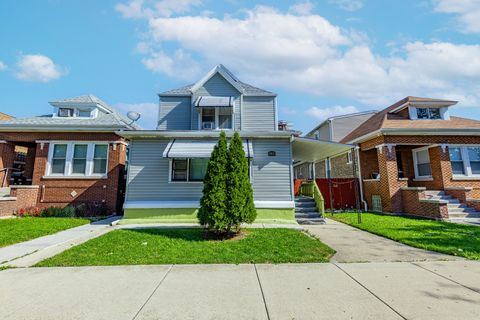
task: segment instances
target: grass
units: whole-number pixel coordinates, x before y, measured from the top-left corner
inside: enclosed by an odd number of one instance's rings
[[[243,239],[219,240],[204,240],[204,230],[198,228],[178,228],[174,229],[154,229],[116,230],[72,248],[58,255],[41,262],[36,266],[89,266],[122,265],[173,264],[211,264],[224,263],[229,264],[252,263],[298,263],[327,262],[334,251],[326,245],[298,230],[274,228],[270,229],[245,229],[246,235]]]
[[[0,219],[0,247],[3,247],[54,233],[67,229],[79,226],[91,222],[87,219],[59,218],[36,218],[26,217],[22,218]]]
[[[169,209],[161,208],[155,209],[125,209],[124,218],[118,223],[123,225],[132,224],[165,223],[198,223],[197,216],[197,209],[193,208],[173,208]],[[294,215],[294,209],[257,209],[257,218],[254,223],[277,224],[297,224]]]
[[[453,255],[465,257],[474,260],[480,260],[480,227],[450,223],[446,222],[411,218],[405,217],[384,215],[369,213],[362,213],[362,223],[358,224],[356,213],[340,213],[333,216],[327,215],[327,217],[350,225],[369,232],[415,247],[443,253]]]

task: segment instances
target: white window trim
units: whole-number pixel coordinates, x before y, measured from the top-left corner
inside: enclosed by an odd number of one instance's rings
[[[352,156],[352,151],[348,151],[350,152],[347,152],[347,164],[352,164],[352,158],[353,154]]]
[[[219,128],[219,107],[201,107],[199,111],[198,124],[198,130],[208,131],[212,131],[213,130],[203,129],[202,124],[202,120],[203,108],[214,108],[215,112],[214,130],[226,130],[226,131],[230,130],[234,130],[235,126],[235,118],[234,107],[231,107],[232,111],[231,115],[232,117],[232,121],[231,119],[232,124],[232,128]]]
[[[56,142],[50,142],[49,146],[47,164],[46,163],[45,177],[52,178],[105,178],[108,176],[109,150],[109,143],[103,142],[77,141],[58,141]],[[87,145],[86,174],[73,174],[73,165],[72,167],[73,160],[74,144],[83,145]],[[106,172],[103,174],[93,174],[93,161],[94,151],[95,145],[107,145]],[[65,143],[67,146],[65,166],[64,174],[52,173],[52,166],[53,154],[55,145],[60,145]]]
[[[189,172],[190,174],[190,160],[193,158],[175,158],[175,159],[180,160],[187,160],[187,167],[186,172],[187,170],[186,176],[187,180],[183,181],[180,180],[178,181],[172,179],[173,173],[173,161],[174,159],[170,158],[169,161],[169,165],[168,182],[171,183],[177,184],[179,183],[198,184],[203,184],[203,181],[192,181],[188,180],[190,179]]]
[[[66,106],[64,107],[55,107],[54,112],[52,116],[55,118],[79,119],[92,119],[97,118],[98,114],[98,110],[97,108],[87,107],[81,108],[83,107],[72,107]],[[59,111],[59,109],[72,109],[73,111],[73,116],[69,117],[61,117],[58,115]],[[79,116],[79,110],[82,109],[90,109],[90,116],[88,117],[83,117]]]
[[[474,174],[473,175],[467,148],[472,147],[476,148],[480,148],[480,145],[468,144],[463,144],[461,145],[457,144],[453,144],[448,146],[450,148],[460,148],[462,156],[463,166],[464,164],[464,170],[465,174],[453,174],[453,171],[452,173],[452,177],[455,178],[480,178],[480,174]]]
[[[408,108],[409,112],[410,119],[413,120],[448,120],[450,119],[447,107],[443,107],[429,106],[425,105],[427,106],[412,106]],[[429,117],[425,119],[421,118],[418,118],[417,111],[417,109],[428,109],[428,111]],[[439,109],[440,114],[440,118],[438,119],[434,119],[430,118],[430,109]]]
[[[414,165],[414,169],[415,179],[420,180],[425,179],[423,180],[428,180],[432,178],[432,175],[430,175],[420,176],[418,173],[418,162],[417,153],[423,151],[427,150],[432,147],[431,146],[427,146],[427,147],[412,149],[412,153]],[[428,153],[430,166],[431,166],[431,162],[429,152]]]

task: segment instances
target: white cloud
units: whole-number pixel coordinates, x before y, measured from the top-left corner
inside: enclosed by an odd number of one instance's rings
[[[7,65],[1,61],[0,62],[0,71],[2,71],[6,69],[7,69]]]
[[[144,129],[156,129],[157,123],[158,104],[154,103],[146,102],[144,103],[119,103],[114,105],[114,107],[125,114],[130,111],[140,112],[141,117],[137,123]]]
[[[36,54],[30,54],[26,55],[21,55],[18,60],[16,66],[16,70],[15,75],[18,79],[28,81],[39,82],[43,82],[45,83],[59,78],[66,73],[65,69],[57,65],[48,57],[44,55]]]
[[[309,1],[298,3],[294,5],[293,5],[288,9],[293,13],[301,15],[307,15],[311,13],[314,7],[314,5],[312,2]]]
[[[142,18],[169,17],[175,14],[188,12],[194,7],[202,5],[202,0],[145,0],[131,0],[126,3],[120,3],[116,4],[115,9],[125,18],[130,18],[135,19]]]
[[[466,33],[480,33],[480,0],[434,0],[435,10],[437,12],[445,13],[456,14],[459,25],[459,31]]]
[[[323,108],[317,107],[312,107],[306,110],[305,113],[307,115],[315,118],[321,121],[325,120],[331,117],[341,115],[353,113],[360,111],[354,106],[334,106],[332,107]]]
[[[363,0],[329,0],[329,2],[336,5],[342,9],[344,10],[351,11],[355,11],[361,9],[363,6],[364,5]]]
[[[315,14],[299,15],[290,11],[286,13],[269,7],[259,6],[245,12],[243,17],[226,16],[222,18],[203,16],[158,17],[148,19],[148,37],[142,39],[143,62],[148,69],[191,83],[198,79],[206,70],[219,63],[223,63],[245,81],[266,88],[277,87],[326,97],[351,99],[376,108],[408,95],[431,96],[441,98],[462,97],[461,102],[472,106],[480,102],[480,45],[464,45],[445,42],[409,42],[394,49],[390,55],[378,55],[373,52],[368,41],[356,30],[346,31]],[[166,50],[166,43],[177,48],[172,51]]]

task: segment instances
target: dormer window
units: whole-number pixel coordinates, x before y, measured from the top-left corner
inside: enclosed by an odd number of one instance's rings
[[[416,108],[417,115],[417,119],[429,119],[433,120],[438,119],[442,119],[440,108]]]
[[[73,117],[74,111],[74,109],[70,108],[59,108],[58,112],[58,116],[61,117]]]
[[[91,109],[78,109],[78,113],[77,116],[80,117],[85,118],[89,118],[91,115]]]

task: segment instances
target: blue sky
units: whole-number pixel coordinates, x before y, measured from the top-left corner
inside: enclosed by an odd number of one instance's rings
[[[407,95],[454,99],[460,101],[451,114],[480,119],[480,0],[369,1],[364,0],[286,1],[143,0],[23,1],[2,0],[0,4],[0,111],[19,117],[45,114],[51,111],[48,101],[91,93],[124,112],[134,109],[142,113],[141,125],[152,129],[157,115],[157,93],[194,82],[215,65],[222,62],[243,81],[278,93],[279,118],[293,123],[294,127],[305,132],[328,116],[357,111],[383,108]]]

